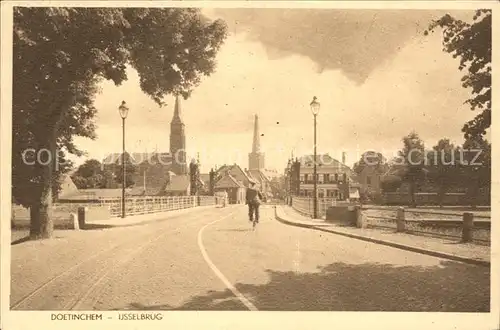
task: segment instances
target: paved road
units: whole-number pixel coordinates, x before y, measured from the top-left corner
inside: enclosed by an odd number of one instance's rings
[[[69,309],[84,310],[310,310],[355,311],[489,311],[489,268],[462,264],[326,233],[284,225],[275,221],[272,207],[263,207],[261,221],[256,231],[252,231],[243,206],[236,206],[223,209],[210,209],[143,226],[74,233],[51,242],[30,242],[13,246],[12,283],[12,304],[18,309],[53,310]],[[31,292],[56,275],[60,276],[30,296]]]

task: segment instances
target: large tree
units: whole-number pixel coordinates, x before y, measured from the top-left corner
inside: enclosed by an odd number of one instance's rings
[[[429,167],[430,177],[433,182],[438,188],[438,200],[440,207],[443,207],[444,198],[447,191],[449,189],[453,186],[457,186],[461,178],[459,170],[460,156],[460,150],[455,147],[450,141],[449,139],[440,139],[430,152],[427,153],[427,158]]]
[[[52,237],[53,227],[51,216],[52,186],[57,177],[58,159],[65,161],[65,156],[59,150],[74,154],[81,154],[72,141],[75,135],[92,138],[96,137],[93,119],[96,112],[93,102],[102,80],[111,80],[117,85],[127,79],[126,68],[130,66],[138,71],[141,89],[161,106],[167,94],[180,94],[186,98],[204,75],[210,75],[215,69],[215,57],[225,38],[226,28],[222,21],[210,22],[201,15],[198,9],[182,8],[74,8],[14,7],[13,62],[13,186],[12,193],[16,201],[30,208],[31,216],[30,236],[35,239]],[[35,149],[35,155],[44,154],[43,161],[27,162],[24,156],[27,149]]]
[[[402,139],[403,147],[399,152],[399,165],[404,168],[403,173],[402,180],[408,184],[409,188],[409,192],[412,208],[417,206],[415,195],[417,189],[417,185],[422,182],[425,176],[425,152],[424,143],[416,132],[412,132]]]
[[[78,189],[109,188],[110,184],[109,179],[115,176],[111,171],[104,169],[103,165],[99,161],[95,159],[90,159],[81,164],[71,177]]]
[[[491,66],[492,24],[492,11],[483,9],[476,11],[471,24],[457,19],[447,14],[438,20],[432,22],[426,34],[434,30],[438,27],[442,28],[443,36],[443,43],[444,51],[450,53],[454,57],[460,59],[459,68],[461,71],[465,71],[462,81],[463,87],[472,89],[472,96],[465,102],[470,105],[472,110],[481,110],[474,119],[464,124],[463,131],[466,139],[475,139],[484,136],[487,130],[491,125]]]
[[[462,155],[461,169],[463,181],[467,189],[468,198],[472,207],[476,207],[479,201],[478,199],[481,194],[481,190],[486,194],[490,195],[491,189],[491,144],[487,140],[480,138],[475,139],[470,139],[465,141],[462,149],[463,157]]]
[[[365,151],[362,155],[359,161],[355,163],[353,167],[353,171],[359,176],[367,166],[374,168],[378,174],[384,174],[388,169],[387,161],[384,156],[380,153],[375,151]]]
[[[117,162],[110,167],[116,182],[121,186],[123,182],[123,170],[125,166],[125,187],[132,187],[135,183],[134,179],[137,171],[137,166],[133,160],[129,153],[125,152],[124,157],[120,157]],[[124,166],[122,166],[122,159],[124,159]]]

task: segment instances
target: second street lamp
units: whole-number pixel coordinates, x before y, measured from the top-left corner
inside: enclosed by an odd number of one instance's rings
[[[316,96],[314,96],[312,101],[310,104],[311,111],[314,117],[314,153],[313,157],[314,161],[313,166],[313,184],[314,182],[313,191],[313,204],[314,202],[313,211],[313,219],[317,219],[318,214],[317,213],[317,171],[317,143],[316,131],[317,121],[317,116],[319,112],[320,108],[320,104],[317,100]]]
[[[126,175],[125,152],[125,120],[128,114],[129,109],[125,101],[122,101],[121,105],[119,107],[119,113],[122,119],[122,128],[123,132],[122,137],[122,175],[123,173],[122,182],[122,218],[125,218],[126,214],[125,209],[126,211],[125,204],[125,197]]]

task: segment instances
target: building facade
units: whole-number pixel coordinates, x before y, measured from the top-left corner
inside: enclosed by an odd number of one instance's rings
[[[316,178],[314,178],[314,155],[308,155],[294,160],[290,160],[286,169],[286,182],[287,192],[288,196],[314,197],[314,179],[317,183],[317,198],[332,198],[339,200],[355,199],[359,198],[359,185],[355,180],[355,176],[352,170],[346,165],[334,159],[327,154],[316,156],[317,171]]]

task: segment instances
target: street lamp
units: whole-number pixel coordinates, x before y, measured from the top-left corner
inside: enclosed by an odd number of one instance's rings
[[[317,123],[317,116],[319,112],[320,108],[320,104],[317,100],[317,96],[314,96],[312,101],[310,104],[311,111],[314,117],[314,157],[313,155],[314,163],[314,170],[313,175],[314,179],[313,198],[314,207],[313,210],[313,218],[317,220],[317,163],[317,149],[316,151],[317,145],[316,129]]]
[[[122,101],[122,102],[118,109],[119,109],[119,113],[122,119],[122,128],[123,132],[122,139],[122,171],[123,175],[122,182],[122,218],[125,218],[125,193],[126,177],[125,154],[125,120],[128,114],[129,109],[125,101]]]

